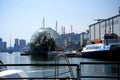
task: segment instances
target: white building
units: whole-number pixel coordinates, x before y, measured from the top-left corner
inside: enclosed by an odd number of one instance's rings
[[[104,35],[104,34],[109,33],[113,33],[117,34],[120,39],[120,7],[119,9],[119,14],[109,18],[101,20],[101,19],[95,23],[90,25],[89,26],[89,31],[90,35],[89,33],[90,36],[89,37],[91,43],[93,40],[101,39]]]

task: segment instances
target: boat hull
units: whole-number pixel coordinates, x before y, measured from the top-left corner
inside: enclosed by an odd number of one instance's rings
[[[109,50],[97,51],[83,52],[82,53],[82,57],[85,58],[92,58],[99,59],[112,60],[120,60],[120,49],[116,49],[118,50]]]

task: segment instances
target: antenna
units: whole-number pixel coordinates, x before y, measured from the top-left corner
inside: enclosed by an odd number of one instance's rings
[[[43,28],[45,28],[45,18],[43,16]]]
[[[56,31],[57,33],[57,26],[58,22],[56,20],[56,26],[55,24]]]

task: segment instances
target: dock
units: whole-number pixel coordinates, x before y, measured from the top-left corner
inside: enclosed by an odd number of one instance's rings
[[[79,52],[75,52],[77,53],[72,53],[64,54],[68,57],[82,57],[82,54]]]
[[[52,56],[63,55],[69,57],[82,57],[82,53],[80,52],[70,52],[58,51],[50,51],[52,52],[48,52],[48,56]],[[25,51],[20,53],[21,56],[25,56],[30,55],[30,52],[27,52]]]
[[[68,57],[82,57],[82,53],[80,52],[66,52],[68,53],[61,51],[57,53],[59,54],[57,55],[64,55]]]

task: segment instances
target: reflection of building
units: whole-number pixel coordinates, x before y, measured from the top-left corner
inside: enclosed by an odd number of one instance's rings
[[[111,17],[110,18],[101,20],[93,24],[89,25],[90,41],[91,41],[95,40],[100,39],[105,35],[103,34],[110,33],[114,33],[118,35],[120,39],[120,12],[118,15]]]

